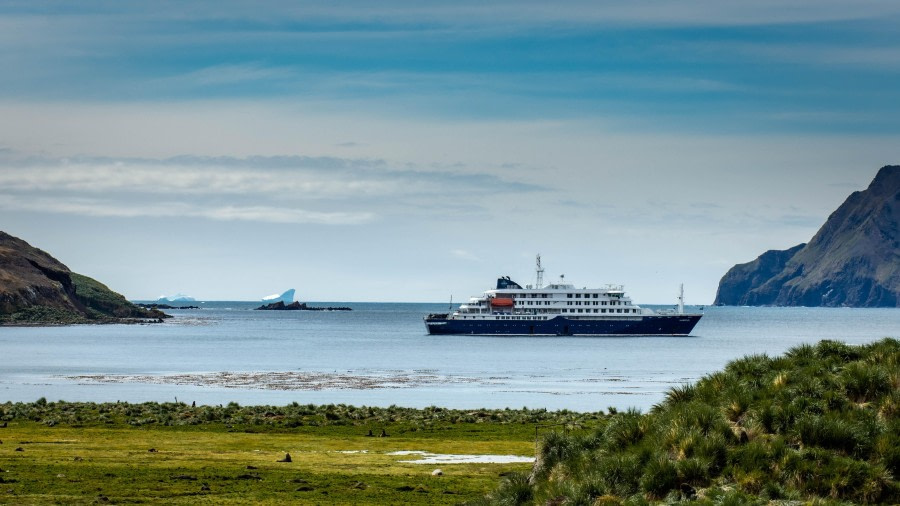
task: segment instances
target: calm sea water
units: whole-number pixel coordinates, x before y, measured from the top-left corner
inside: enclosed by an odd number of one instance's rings
[[[751,308],[709,307],[691,337],[540,337],[427,336],[422,318],[426,313],[447,310],[447,304],[379,303],[314,303],[310,305],[351,306],[351,312],[251,311],[259,302],[208,302],[199,310],[171,310],[175,317],[164,324],[11,328],[0,328],[0,401],[32,401],[40,397],[78,401],[182,401],[213,405],[233,401],[243,404],[340,403],[363,405],[424,407],[434,405],[458,408],[538,407],[584,411],[632,407],[646,409],[661,400],[668,389],[722,368],[731,360],[753,353],[779,354],[796,345],[831,339],[857,344],[900,335],[900,309]]]

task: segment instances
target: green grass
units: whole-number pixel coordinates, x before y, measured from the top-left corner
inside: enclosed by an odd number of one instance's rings
[[[148,310],[137,306],[131,303],[123,296],[111,290],[105,285],[87,276],[72,272],[70,277],[75,288],[75,297],[88,308],[90,319],[121,318],[161,318],[165,315],[157,310]]]
[[[724,370],[707,376],[695,384],[673,388],[665,400],[645,414],[634,411],[613,414],[592,429],[565,434],[551,433],[542,437],[538,461],[531,472],[504,480],[495,491],[472,504],[639,504],[663,502],[693,502],[701,504],[758,504],[787,500],[822,504],[871,503],[900,503],[900,417],[900,341],[888,339],[865,346],[851,346],[832,341],[800,346],[777,358],[760,355],[750,356],[731,362]]]
[[[529,471],[531,464],[470,464],[428,465],[401,463],[416,457],[387,455],[393,451],[412,450],[454,454],[534,455],[535,428],[557,423],[590,426],[602,420],[604,415],[540,410],[466,410],[353,407],[342,405],[237,406],[190,406],[182,403],[108,404],[49,402],[41,398],[35,403],[0,403],[0,419],[9,425],[0,430],[0,504],[91,504],[106,502],[195,504],[263,503],[394,504],[455,504],[480,498],[509,473]],[[443,470],[443,477],[430,476],[435,467]],[[276,462],[290,452],[292,463]],[[378,437],[384,429],[389,437]]]

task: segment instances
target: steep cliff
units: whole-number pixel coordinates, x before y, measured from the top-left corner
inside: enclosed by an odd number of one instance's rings
[[[752,262],[737,265],[727,272],[720,282],[715,304],[734,305],[769,305],[802,306],[900,307],[900,211],[900,166],[884,166],[866,190],[852,193],[830,217],[809,243],[783,251],[768,251]]]
[[[91,278],[72,272],[63,264],[42,250],[33,247],[21,239],[0,231],[0,324],[84,323],[126,321],[137,319],[158,319],[168,316],[157,310],[145,310],[130,303],[124,297]]]

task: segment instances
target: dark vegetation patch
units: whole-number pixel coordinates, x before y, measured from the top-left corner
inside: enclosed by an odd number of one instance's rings
[[[534,438],[535,424],[551,426],[557,424],[579,427],[596,425],[605,417],[602,413],[579,413],[566,410],[550,411],[545,409],[459,410],[431,407],[420,409],[397,407],[359,407],[341,404],[318,405],[293,403],[285,406],[242,406],[236,403],[215,406],[193,405],[181,402],[165,403],[116,403],[50,402],[43,398],[31,403],[0,403],[0,423],[35,422],[48,426],[91,427],[109,427],[124,426],[150,428],[163,427],[190,430],[220,430],[255,433],[262,432],[278,432],[282,433],[305,432],[326,433],[356,435],[387,433],[393,436],[417,432],[419,437],[445,437],[451,430],[456,437],[476,439],[490,433],[496,437],[500,434],[509,433],[526,440]],[[506,426],[499,432],[492,428],[498,425]]]
[[[762,504],[775,501],[794,501],[820,503],[900,503],[900,418],[900,340],[886,339],[869,345],[852,346],[832,341],[796,347],[777,359],[758,354],[733,361],[724,370],[708,375],[695,384],[672,388],[665,400],[644,414],[634,410],[613,414],[592,429],[569,433],[551,432],[540,439],[538,458],[531,473],[508,473],[494,492],[473,504],[632,504],[691,501],[703,504]]]

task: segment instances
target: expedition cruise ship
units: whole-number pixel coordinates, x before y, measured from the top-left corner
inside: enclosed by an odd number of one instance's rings
[[[495,289],[485,291],[481,297],[473,297],[454,312],[446,314],[430,314],[424,319],[429,334],[518,335],[571,336],[622,335],[657,335],[688,336],[703,314],[684,312],[683,289],[679,295],[677,309],[656,311],[633,304],[620,285],[609,285],[598,289],[578,288],[566,283],[561,275],[560,282],[542,285],[543,271],[539,254],[537,260],[537,284],[523,287],[508,277],[499,278]]]

